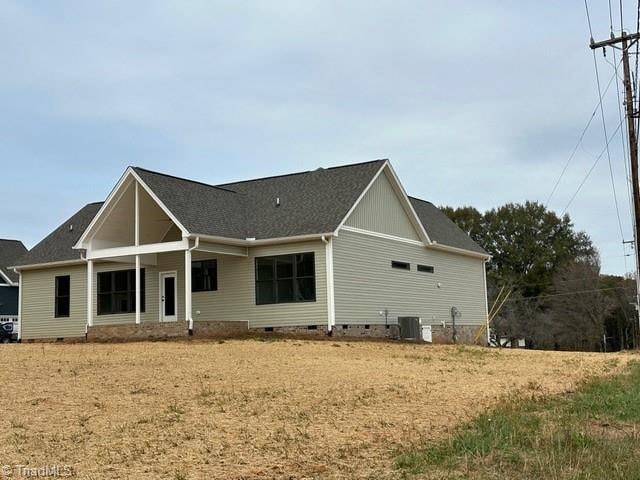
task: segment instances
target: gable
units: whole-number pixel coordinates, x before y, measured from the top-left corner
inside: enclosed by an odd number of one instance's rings
[[[390,180],[385,169],[374,182],[344,224],[351,227],[399,237],[420,241],[420,237],[410,219],[409,214],[405,209],[401,200]]]
[[[128,168],[101,207],[74,247],[76,249],[99,249],[148,244],[161,242],[172,227],[180,228],[181,232],[187,233],[167,208],[161,203],[150,189],[137,175],[132,168]]]

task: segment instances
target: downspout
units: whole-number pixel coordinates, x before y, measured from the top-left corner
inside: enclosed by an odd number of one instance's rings
[[[335,322],[335,304],[334,289],[333,266],[333,246],[331,236],[327,239],[324,235],[320,238],[325,245],[326,282],[327,296],[327,331],[328,335],[332,336],[332,329]]]
[[[189,335],[193,335],[193,318],[192,313],[193,309],[191,288],[192,290],[191,278],[187,279],[185,274],[185,289],[188,287],[190,291],[188,293],[190,300],[189,299],[188,318],[188,325]],[[188,254],[189,262],[191,262],[191,252],[199,247],[199,243],[200,237],[196,237],[193,247],[188,248]],[[192,268],[189,268],[190,273]]]

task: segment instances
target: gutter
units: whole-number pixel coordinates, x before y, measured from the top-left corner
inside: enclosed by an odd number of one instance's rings
[[[36,264],[21,265],[9,267],[18,273],[23,270],[26,270],[42,268],[47,268],[59,266],[63,266],[79,264],[85,264],[86,260],[82,258],[77,258],[79,259],[71,260],[59,261],[51,262],[47,262]]]
[[[428,248],[431,248],[439,250],[473,257],[483,259],[487,261],[491,259],[491,255],[484,253],[476,252],[469,250],[464,249],[445,245],[432,241],[432,243],[424,245]]]
[[[235,239],[227,237],[223,237],[203,234],[190,234],[185,238],[192,239],[196,239],[200,238],[204,241],[209,241],[223,244],[247,247],[287,243],[291,243],[314,240],[321,240],[323,237],[326,238],[335,236],[334,232],[325,232],[327,233],[301,235],[285,237],[277,237],[273,238],[257,239],[249,237],[245,239]]]

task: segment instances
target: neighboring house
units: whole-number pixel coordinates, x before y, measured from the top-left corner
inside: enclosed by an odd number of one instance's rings
[[[232,324],[245,330],[344,335],[394,336],[398,317],[420,317],[423,325],[431,325],[435,340],[450,339],[452,306],[462,314],[455,318],[461,341],[471,342],[477,329],[487,321],[485,263],[490,256],[431,203],[407,196],[388,160],[369,162],[214,186],[129,166],[105,202],[86,205],[36,246],[17,265],[23,287],[21,310],[22,340],[82,337],[134,336],[151,329],[182,334],[209,332]]]
[[[20,241],[14,240],[0,239],[0,324],[4,324],[9,323],[13,324],[12,330],[18,331],[19,278],[19,275],[12,269],[8,267],[16,264],[20,258],[26,254],[27,250]]]

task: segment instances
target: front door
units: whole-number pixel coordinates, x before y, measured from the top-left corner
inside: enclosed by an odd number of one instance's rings
[[[161,296],[160,301],[160,310],[161,314],[160,319],[163,322],[171,322],[177,320],[177,306],[176,302],[177,298],[177,289],[176,272],[170,272],[168,273],[161,273],[160,276]]]

